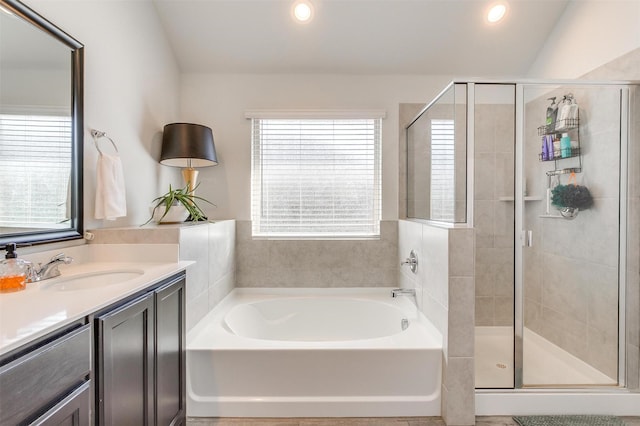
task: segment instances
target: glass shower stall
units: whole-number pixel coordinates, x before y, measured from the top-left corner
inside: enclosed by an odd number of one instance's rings
[[[640,128],[638,86],[627,82],[549,81],[545,82],[508,82],[453,81],[434,101],[428,104],[407,127],[407,217],[475,228],[475,381],[477,389],[621,389],[638,389],[638,374],[640,258],[640,158],[637,135]]]

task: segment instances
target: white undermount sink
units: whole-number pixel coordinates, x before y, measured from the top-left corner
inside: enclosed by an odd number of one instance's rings
[[[108,270],[83,273],[66,277],[61,277],[50,283],[44,283],[42,288],[46,290],[59,291],[68,291],[87,290],[101,288],[114,285],[118,285],[139,277],[144,274],[144,270],[134,269],[118,269],[116,270]]]

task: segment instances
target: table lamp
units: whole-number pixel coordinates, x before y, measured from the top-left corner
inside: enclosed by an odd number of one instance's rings
[[[194,168],[213,166],[218,164],[212,132],[210,128],[202,125],[187,123],[171,123],[164,126],[160,163],[164,165],[176,167],[182,167],[182,174],[186,185],[190,194],[192,194],[196,186],[198,171]]]

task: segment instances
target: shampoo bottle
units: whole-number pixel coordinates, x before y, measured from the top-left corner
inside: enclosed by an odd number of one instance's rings
[[[561,157],[561,152],[560,139],[558,135],[554,135],[553,137],[554,157],[558,158]]]
[[[564,100],[559,104],[561,105],[558,110],[557,120],[556,122],[555,131],[560,131],[564,130],[567,126],[567,120],[569,117],[570,112],[571,100],[565,95]]]
[[[546,135],[542,137],[541,156],[542,161],[546,161],[549,160],[549,156],[547,136]]]
[[[553,139],[551,135],[546,135],[545,138],[546,138],[547,152],[548,160],[553,160],[554,158],[554,154]]]
[[[30,262],[17,258],[16,247],[16,243],[10,243],[5,246],[6,251],[5,260],[0,263],[0,293],[14,292],[26,289],[26,281],[29,269]]]
[[[565,96],[566,101],[560,110],[556,127],[555,131],[560,131],[566,129],[575,127],[579,124],[577,123],[578,117],[578,105],[575,101],[572,94],[569,94]]]
[[[567,133],[563,133],[560,141],[561,157],[564,158],[571,157],[571,142],[570,138]]]

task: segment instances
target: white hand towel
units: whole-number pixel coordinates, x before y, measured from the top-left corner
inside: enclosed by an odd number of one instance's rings
[[[95,218],[100,219],[115,220],[116,218],[126,216],[126,193],[125,184],[121,160],[119,156],[115,155],[100,154],[97,163],[96,188],[95,213]]]

